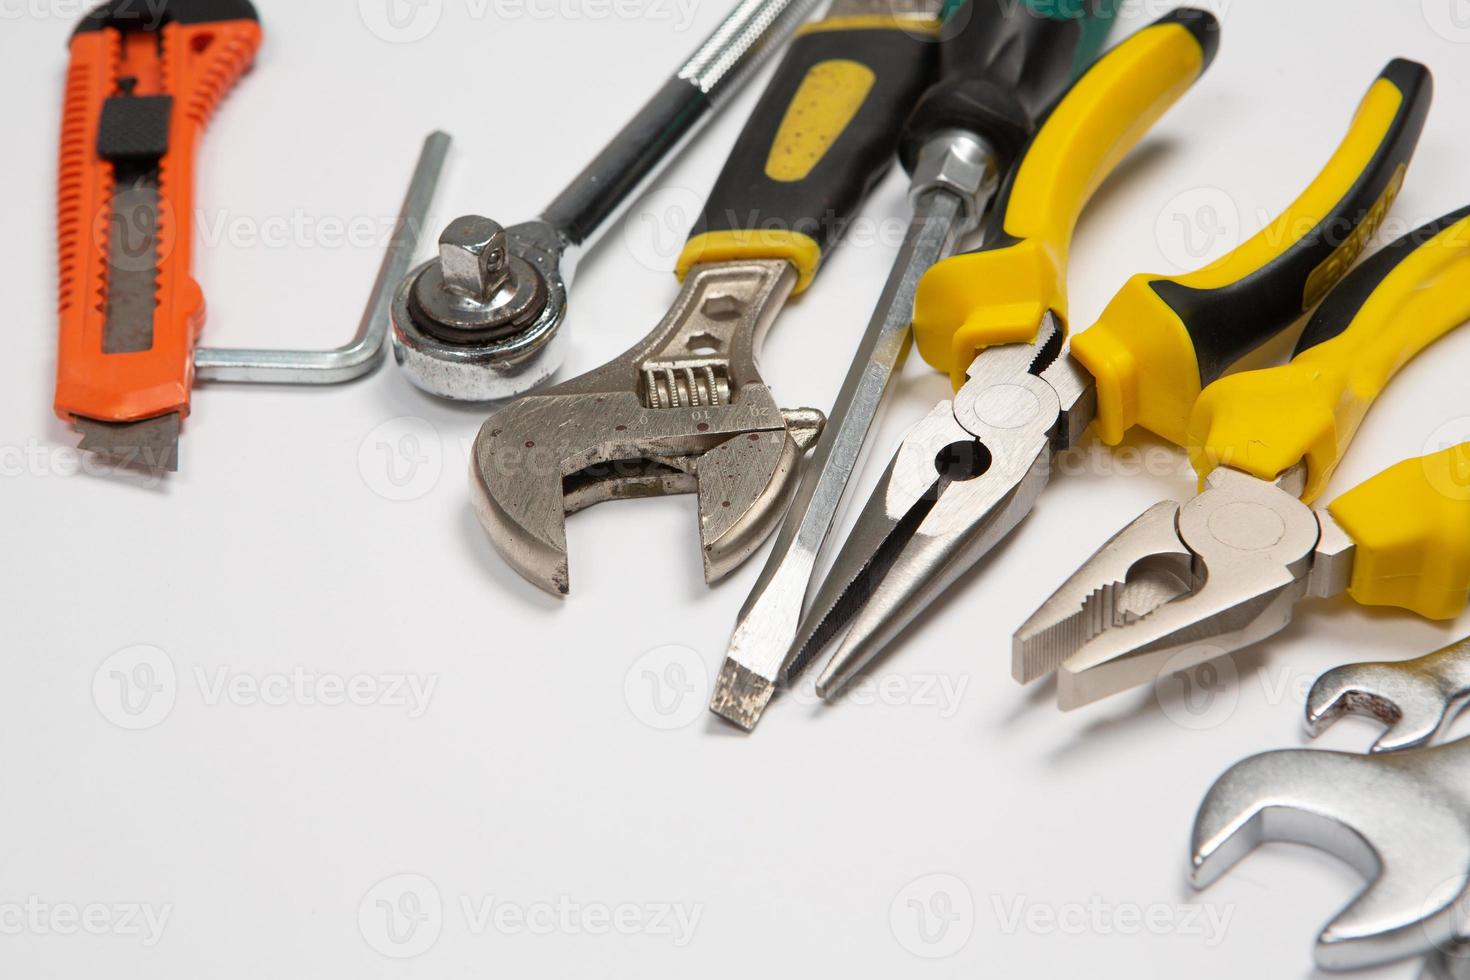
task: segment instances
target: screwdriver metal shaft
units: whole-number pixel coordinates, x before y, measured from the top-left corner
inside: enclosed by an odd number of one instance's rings
[[[890,382],[911,346],[911,316],[919,280],[930,267],[953,252],[960,237],[975,227],[997,185],[995,154],[982,140],[970,133],[951,131],[936,136],[922,151],[911,193],[915,211],[901,249],[772,552],[738,620],[711,702],[711,709],[742,728],[752,729],[773,695],[777,681],[798,674],[822,643],[808,643],[803,650],[793,649],[807,592],[820,551],[829,533]]]
[[[1047,10],[1009,0],[951,0],[941,34],[940,75],[914,108],[900,141],[900,155],[912,177],[913,221],[773,552],[739,618],[710,706],[714,712],[748,731],[757,723],[779,682],[787,684],[824,644],[820,629],[802,630],[802,613],[814,569],[887,388],[912,341],[911,321],[919,283],[931,267],[954,252],[958,239],[978,226],[998,188],[999,179],[1026,146],[1051,103],[1068,87],[1078,68],[1091,62],[1103,43],[1116,0],[1099,0],[1082,10]]]

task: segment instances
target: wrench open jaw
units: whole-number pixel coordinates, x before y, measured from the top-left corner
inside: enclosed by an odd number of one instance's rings
[[[1470,796],[1466,790],[1470,764],[1470,740],[1464,739],[1446,746],[1372,755],[1306,750],[1271,751],[1239,762],[1217,781],[1200,806],[1192,836],[1192,879],[1197,889],[1209,886],[1263,842],[1282,841],[1312,845],[1342,858],[1369,878],[1370,885],[1326,926],[1316,941],[1315,962],[1326,970],[1365,968],[1448,948],[1465,932],[1464,904],[1470,896]]]
[[[1371,753],[1395,753],[1439,743],[1470,698],[1470,640],[1462,640],[1425,656],[1400,662],[1371,662],[1348,664],[1321,674],[1309,693],[1306,706],[1307,731],[1315,738],[1346,714],[1372,716],[1388,727],[1370,749]],[[1462,933],[1455,944],[1442,947],[1427,959],[1423,980],[1465,980],[1470,977],[1470,938]]]
[[[1251,645],[1277,633],[1289,623],[1296,603],[1309,595],[1330,596],[1342,591],[1342,535],[1330,518],[1298,500],[1306,469],[1300,465],[1272,483],[1223,466],[1207,477],[1205,491],[1185,505],[1169,502],[1155,505],[1102,547],[1015,633],[1012,672],[1021,684],[1057,672],[1059,707],[1068,711]]]
[[[1307,699],[1306,716],[1307,729],[1315,738],[1346,714],[1372,716],[1386,725],[1388,730],[1372,745],[1371,752],[1391,752],[1437,743],[1470,700],[1470,640],[1462,640],[1425,656],[1401,662],[1374,662],[1350,664],[1325,672],[1314,684]]]
[[[522,397],[489,417],[476,439],[470,481],[479,520],[505,559],[525,578],[554,595],[570,592],[565,516],[604,500],[696,492],[706,581],[714,582],[736,568],[769,534],[782,517],[801,457],[819,435],[825,418],[813,409],[782,411],[757,372],[754,351],[797,280],[790,262],[771,260],[695,267],[665,320],[639,345],[607,365],[544,392]]]

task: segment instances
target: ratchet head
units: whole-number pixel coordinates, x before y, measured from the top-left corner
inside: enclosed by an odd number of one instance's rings
[[[1427,745],[1439,738],[1470,698],[1470,640],[1464,640],[1421,658],[1400,662],[1378,662],[1351,664],[1326,672],[1316,682],[1308,695],[1306,713],[1308,730],[1315,737],[1347,713],[1376,718],[1389,728],[1372,747],[1372,752],[1390,752]]]
[[[1370,886],[1329,923],[1316,940],[1316,963],[1325,970],[1365,968],[1447,947],[1465,927],[1459,909],[1470,891],[1470,803],[1463,788],[1470,763],[1470,741],[1462,740],[1445,747],[1371,756],[1307,750],[1272,751],[1238,763],[1216,782],[1200,806],[1192,836],[1192,878],[1196,888],[1208,887],[1262,842],[1285,841],[1316,846],[1352,864],[1370,880]]]
[[[1069,710],[1248,646],[1279,631],[1289,622],[1294,604],[1308,592],[1316,547],[1322,535],[1318,516],[1280,484],[1298,480],[1297,473],[1273,484],[1225,467],[1207,477],[1206,490],[1188,504],[1163,503],[1151,508],[1101,548],[1014,634],[1013,675],[1023,684],[1057,670],[1059,707]]]
[[[714,582],[741,563],[779,523],[801,456],[818,436],[825,418],[814,410],[781,411],[755,369],[753,353],[757,340],[794,284],[795,274],[788,262],[780,260],[700,267],[692,272],[666,320],[635,349],[601,368],[546,391],[522,397],[492,415],[479,432],[474,449],[471,483],[479,519],[505,558],[526,578],[555,595],[569,592],[565,515],[606,500],[697,492],[706,581]]]
[[[568,242],[549,222],[535,220],[507,228],[490,219],[470,214],[450,222],[439,239],[439,256],[412,271],[398,289],[392,308],[394,357],[416,387],[438,396],[457,401],[479,402],[511,398],[544,384],[560,366],[563,355],[560,329],[566,317],[569,277]]]

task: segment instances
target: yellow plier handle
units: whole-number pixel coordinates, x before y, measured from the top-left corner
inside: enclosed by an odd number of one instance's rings
[[[1371,405],[1401,367],[1431,343],[1470,318],[1470,211],[1468,207],[1425,225],[1381,250],[1347,277],[1310,320],[1290,364],[1230,376],[1214,383],[1200,396],[1190,420],[1188,441],[1191,458],[1201,477],[1220,464],[1272,481],[1302,461],[1307,463],[1308,477],[1303,499],[1310,503],[1321,494]]]
[[[1470,600],[1470,442],[1394,466],[1335,500],[1327,510],[1356,544],[1349,593],[1361,605],[1402,607],[1434,620],[1457,617]]]
[[[1219,44],[1219,25],[1212,13],[1181,7],[1119,44],[1078,79],[1047,116],[1011,174],[995,206],[988,243],[979,250],[951,258],[934,266],[921,281],[916,298],[914,329],[917,348],[929,364],[950,374],[958,388],[976,354],[988,346],[1033,341],[1047,312],[1067,320],[1066,271],[1072,235],[1083,208],[1104,179],[1162,115],[1192,86],[1212,61]]]
[[[1352,267],[1397,197],[1424,126],[1434,87],[1428,68],[1411,61],[1395,60],[1386,67],[1364,98],[1343,141],[1316,179],[1279,217],[1238,248],[1203,268],[1181,277],[1135,275],[1107,306],[1096,324],[1074,339],[1072,353],[1096,379],[1098,402],[1096,429],[1102,441],[1116,446],[1131,427],[1138,424],[1177,444],[1184,444],[1189,416],[1202,390],[1223,376],[1239,358],[1287,329],[1318,304]]]
[[[1427,224],[1383,249],[1345,278],[1309,323],[1290,364],[1226,377],[1204,390],[1189,424],[1189,450],[1200,475],[1222,464],[1269,481],[1304,461],[1308,471],[1303,500],[1311,502],[1322,492],[1372,403],[1402,366],[1430,344],[1470,318],[1470,207]],[[1462,446],[1393,468],[1338,499],[1328,509],[1356,545],[1351,594],[1362,604],[1402,606],[1439,619],[1454,615],[1464,606],[1470,583],[1470,446]]]

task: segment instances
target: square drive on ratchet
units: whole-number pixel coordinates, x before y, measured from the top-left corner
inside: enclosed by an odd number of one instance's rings
[[[577,259],[673,155],[725,106],[820,0],[743,0],[645,105],[537,218],[507,228],[487,217],[469,214],[449,224],[440,237],[438,257],[414,270],[400,284],[393,307],[393,347],[396,360],[412,383],[424,391],[447,399],[472,402],[507,399],[545,385],[562,364],[569,286]]]
[[[521,397],[488,418],[475,441],[470,484],[480,522],[506,560],[525,578],[554,595],[570,592],[565,515],[605,500],[697,492],[705,577],[710,583],[730,572],[768,536],[784,513],[800,457],[818,435],[824,417],[813,410],[782,411],[755,366],[755,350],[787,300],[813,282],[827,253],[893,159],[900,127],[931,78],[938,21],[931,13],[894,17],[883,0],[837,0],[824,19],[804,25],[743,130],[676,265],[684,284],[664,320],[631,350],[602,367],[549,389]]]

